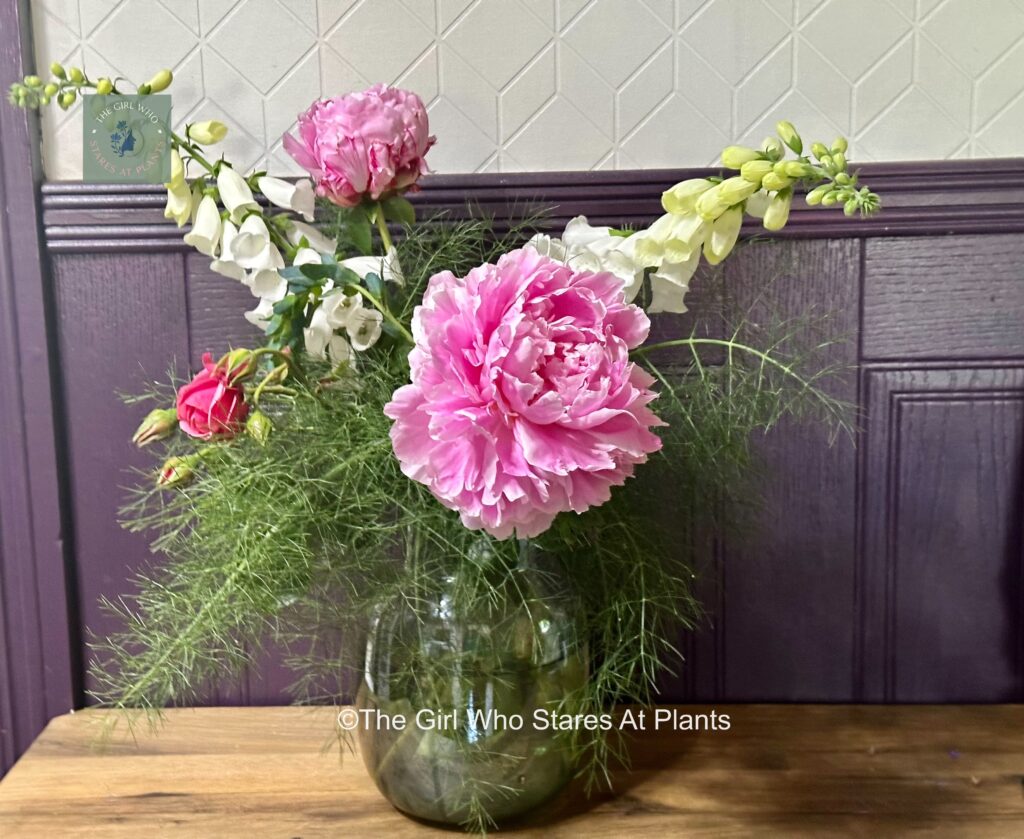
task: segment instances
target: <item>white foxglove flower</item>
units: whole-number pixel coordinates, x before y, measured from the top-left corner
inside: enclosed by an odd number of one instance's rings
[[[535,235],[527,244],[544,255],[580,270],[609,272],[622,279],[624,296],[627,302],[633,300],[642,285],[645,264],[638,262],[635,254],[633,238],[613,235],[608,227],[592,227],[584,216],[578,216],[569,221],[561,239],[555,238],[542,234]]]
[[[234,224],[229,221],[224,221],[222,229],[221,242],[221,259],[215,259],[210,264],[211,270],[229,278],[240,281],[244,280],[246,274],[245,270],[231,259],[231,244],[238,231]]]
[[[375,309],[360,308],[351,313],[345,327],[353,348],[358,351],[365,351],[374,345],[379,339],[382,333],[383,314]]]
[[[337,241],[324,236],[318,229],[302,222],[292,221],[289,226],[287,238],[292,245],[298,245],[304,237],[311,248],[320,253],[328,253],[333,255],[337,249]]]
[[[264,331],[273,315],[273,302],[269,300],[261,300],[255,309],[244,313],[245,320]]]
[[[249,215],[238,229],[238,233],[231,241],[230,255],[231,259],[247,270],[275,269],[284,267],[285,261],[277,248],[272,242],[269,231],[263,218],[258,215]]]
[[[320,254],[311,248],[301,248],[297,250],[292,265],[299,266],[306,264],[320,264],[322,261]]]
[[[352,320],[353,316],[363,308],[363,299],[361,294],[357,293],[350,295],[345,293],[344,289],[332,289],[322,296],[319,309],[324,313],[327,323],[334,329],[346,328]]]
[[[337,334],[327,321],[326,316],[322,309],[318,309],[313,312],[309,326],[304,329],[304,336],[305,348],[310,354],[322,359],[330,359],[333,363],[338,364],[352,361],[352,348],[347,340],[342,336]]]
[[[179,228],[190,220],[192,211],[192,193],[185,178],[184,165],[177,149],[172,149],[171,156],[171,179],[165,185],[168,191],[167,201],[164,213],[165,218],[173,218]]]
[[[196,211],[191,230],[184,237],[184,242],[207,256],[214,257],[221,235],[221,219],[219,210],[213,198],[205,195],[200,202]]]
[[[217,187],[222,202],[229,212],[233,220],[238,221],[249,210],[259,210],[259,205],[254,199],[252,192],[244,178],[229,166],[221,164],[217,177]]]
[[[273,303],[283,299],[287,293],[287,281],[274,269],[269,268],[254,271],[248,274],[243,281],[249,288],[253,295]]]
[[[652,300],[646,311],[651,313],[664,312],[683,313],[688,310],[684,302],[685,295],[689,289],[689,282],[698,267],[701,251],[696,249],[686,261],[676,263],[664,262],[650,277]]]
[[[716,265],[726,258],[735,245],[739,234],[743,216],[743,210],[742,205],[736,205],[728,210],[712,223],[709,235],[705,238],[704,247],[704,255],[709,264]]]
[[[257,184],[259,189],[267,198],[270,202],[279,207],[300,213],[306,221],[314,221],[315,199],[312,182],[308,179],[301,179],[294,183],[274,177],[265,176],[258,179]]]
[[[386,282],[393,282],[400,286],[404,285],[404,277],[398,258],[396,249],[392,247],[387,252],[385,256],[366,256],[352,257],[341,261],[341,265],[348,268],[354,272],[363,280],[367,274],[374,273]]]

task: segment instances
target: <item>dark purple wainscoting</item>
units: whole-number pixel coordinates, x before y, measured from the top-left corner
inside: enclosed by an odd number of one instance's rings
[[[864,179],[885,197],[887,210],[872,220],[846,220],[835,212],[797,207],[781,241],[742,249],[726,267],[730,286],[752,296],[785,267],[786,279],[771,286],[766,306],[795,314],[810,306],[835,313],[834,328],[851,339],[832,350],[835,361],[851,366],[853,375],[832,384],[835,394],[859,406],[863,430],[856,443],[830,445],[823,431],[790,423],[759,442],[765,465],[766,506],[757,540],[739,541],[724,533],[710,552],[703,588],[710,615],[708,627],[683,639],[688,663],[666,686],[667,700],[1000,701],[1024,699],[1024,533],[1024,160],[865,166]],[[209,272],[208,261],[183,247],[178,229],[162,219],[163,199],[158,190],[50,183],[43,187],[43,231],[48,253],[64,416],[69,518],[72,522],[74,649],[81,650],[86,629],[102,633],[111,627],[97,607],[98,596],[122,593],[132,572],[149,560],[144,538],[121,532],[115,521],[130,466],[148,464],[127,442],[137,418],[114,394],[136,390],[175,363],[182,369],[209,352],[256,338],[240,313],[254,302],[245,288]],[[415,201],[463,215],[465,202],[501,221],[530,204],[557,207],[553,225],[584,211],[596,222],[644,225],[658,213],[660,191],[693,171],[431,177]],[[253,703],[283,702],[287,675],[273,663],[211,701]]]

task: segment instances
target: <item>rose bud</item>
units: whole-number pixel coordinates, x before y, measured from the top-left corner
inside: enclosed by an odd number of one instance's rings
[[[177,420],[177,413],[175,408],[169,409],[154,409],[145,417],[138,427],[132,438],[132,442],[140,448],[145,446],[152,442],[168,437],[174,432]]]
[[[235,385],[226,371],[214,363],[210,354],[206,353],[203,357],[204,368],[190,382],[179,389],[177,397],[177,416],[181,429],[188,435],[202,439],[220,438],[224,439],[233,437],[241,430],[249,410],[243,389]]]
[[[162,466],[156,480],[157,486],[162,487],[180,486],[191,480],[194,476],[194,467],[200,458],[196,455],[181,457],[169,457]]]
[[[273,427],[271,420],[262,412],[258,410],[254,410],[249,416],[245,426],[245,432],[261,446],[265,445],[269,437]]]

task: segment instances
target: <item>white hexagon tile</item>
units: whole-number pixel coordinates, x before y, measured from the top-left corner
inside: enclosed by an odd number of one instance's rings
[[[830,140],[839,132],[850,136],[859,160],[1011,156],[1024,154],[1024,0],[32,0],[37,56],[85,66],[90,74],[140,78],[165,65],[175,70],[174,111],[177,122],[216,116],[232,128],[226,151],[242,162],[285,174],[297,170],[281,149],[281,138],[313,97],[340,94],[382,80],[414,89],[427,101],[438,143],[430,158],[435,170],[450,172],[664,167],[711,164],[728,139],[758,141],[781,116],[794,120],[804,133]],[[44,120],[45,168],[51,180],[81,177],[81,116],[51,111]]]

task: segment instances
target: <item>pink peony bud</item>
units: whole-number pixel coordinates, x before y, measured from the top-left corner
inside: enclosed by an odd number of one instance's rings
[[[299,116],[298,136],[286,135],[283,139],[284,148],[313,178],[317,194],[340,206],[355,206],[365,199],[378,200],[383,196],[413,188],[420,175],[429,171],[423,158],[436,139],[429,134],[427,113],[422,101],[415,93],[379,84],[362,92],[314,102],[307,111]]]

